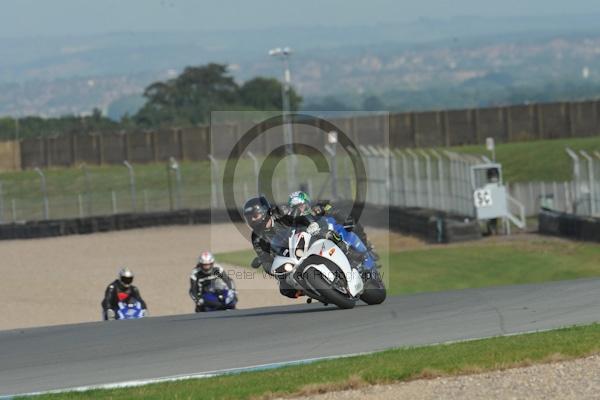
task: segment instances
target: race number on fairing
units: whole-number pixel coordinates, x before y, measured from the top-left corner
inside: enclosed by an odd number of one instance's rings
[[[477,189],[474,193],[474,203],[476,208],[488,207],[492,205],[492,200],[491,193],[489,189]]]

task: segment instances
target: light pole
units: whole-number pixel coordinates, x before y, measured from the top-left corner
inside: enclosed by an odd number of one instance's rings
[[[18,160],[17,146],[18,146],[20,150],[20,132],[19,117],[15,117],[15,142],[13,148],[13,159],[14,169],[17,170],[17,166],[19,165]]]
[[[289,122],[290,102],[291,74],[289,64],[289,58],[292,52],[289,47],[271,49],[268,54],[271,56],[281,58],[283,66],[282,105],[283,124],[284,134],[284,140],[286,147],[286,155],[288,159],[287,164],[288,186],[289,191],[291,192],[297,189],[295,182],[296,172],[296,161],[293,149],[293,132],[291,123]]]

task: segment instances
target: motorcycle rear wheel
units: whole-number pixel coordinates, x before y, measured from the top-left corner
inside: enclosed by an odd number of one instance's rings
[[[386,298],[387,294],[385,286],[378,273],[377,272],[375,276],[370,279],[365,283],[364,292],[361,294],[360,299],[369,305],[374,305],[381,304]]]

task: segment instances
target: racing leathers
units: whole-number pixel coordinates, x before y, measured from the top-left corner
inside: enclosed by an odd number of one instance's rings
[[[298,224],[307,226],[315,219],[311,217],[292,217],[289,212],[285,207],[274,207],[272,211],[271,222],[269,227],[263,229],[259,232],[252,232],[251,238],[253,247],[257,255],[257,259],[252,263],[253,267],[257,268],[261,265],[266,273],[271,274],[270,270],[274,259],[276,255],[272,248],[272,242],[276,235],[283,230],[287,230],[291,225]],[[303,293],[291,287],[281,278],[278,282],[281,294],[287,297],[296,298],[302,295]]]
[[[201,266],[194,268],[190,276],[190,284],[189,295],[196,305],[195,311],[198,312],[230,309],[234,309],[237,302],[237,293],[234,281],[233,281],[219,264],[215,264],[210,271],[204,271]],[[215,298],[211,299],[205,298],[204,293],[215,289],[215,281],[219,279],[227,286],[227,294],[215,293]]]
[[[103,319],[107,321],[111,317],[118,318],[119,302],[134,300],[139,301],[142,309],[147,310],[147,306],[145,302],[142,298],[139,289],[133,285],[125,285],[118,279],[108,285],[105,291],[105,296],[101,303],[103,311]]]
[[[368,240],[364,228],[360,222],[354,220],[353,215],[345,215],[338,209],[334,208],[330,201],[321,201],[310,208],[313,215],[318,216],[331,217],[348,232],[352,232],[357,236],[374,258],[378,258],[374,251],[373,245]]]

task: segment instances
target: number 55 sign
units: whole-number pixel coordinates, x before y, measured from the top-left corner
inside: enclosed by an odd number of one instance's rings
[[[493,206],[492,205],[492,200],[491,191],[488,189],[478,189],[474,191],[474,203],[476,208],[480,208]]]

